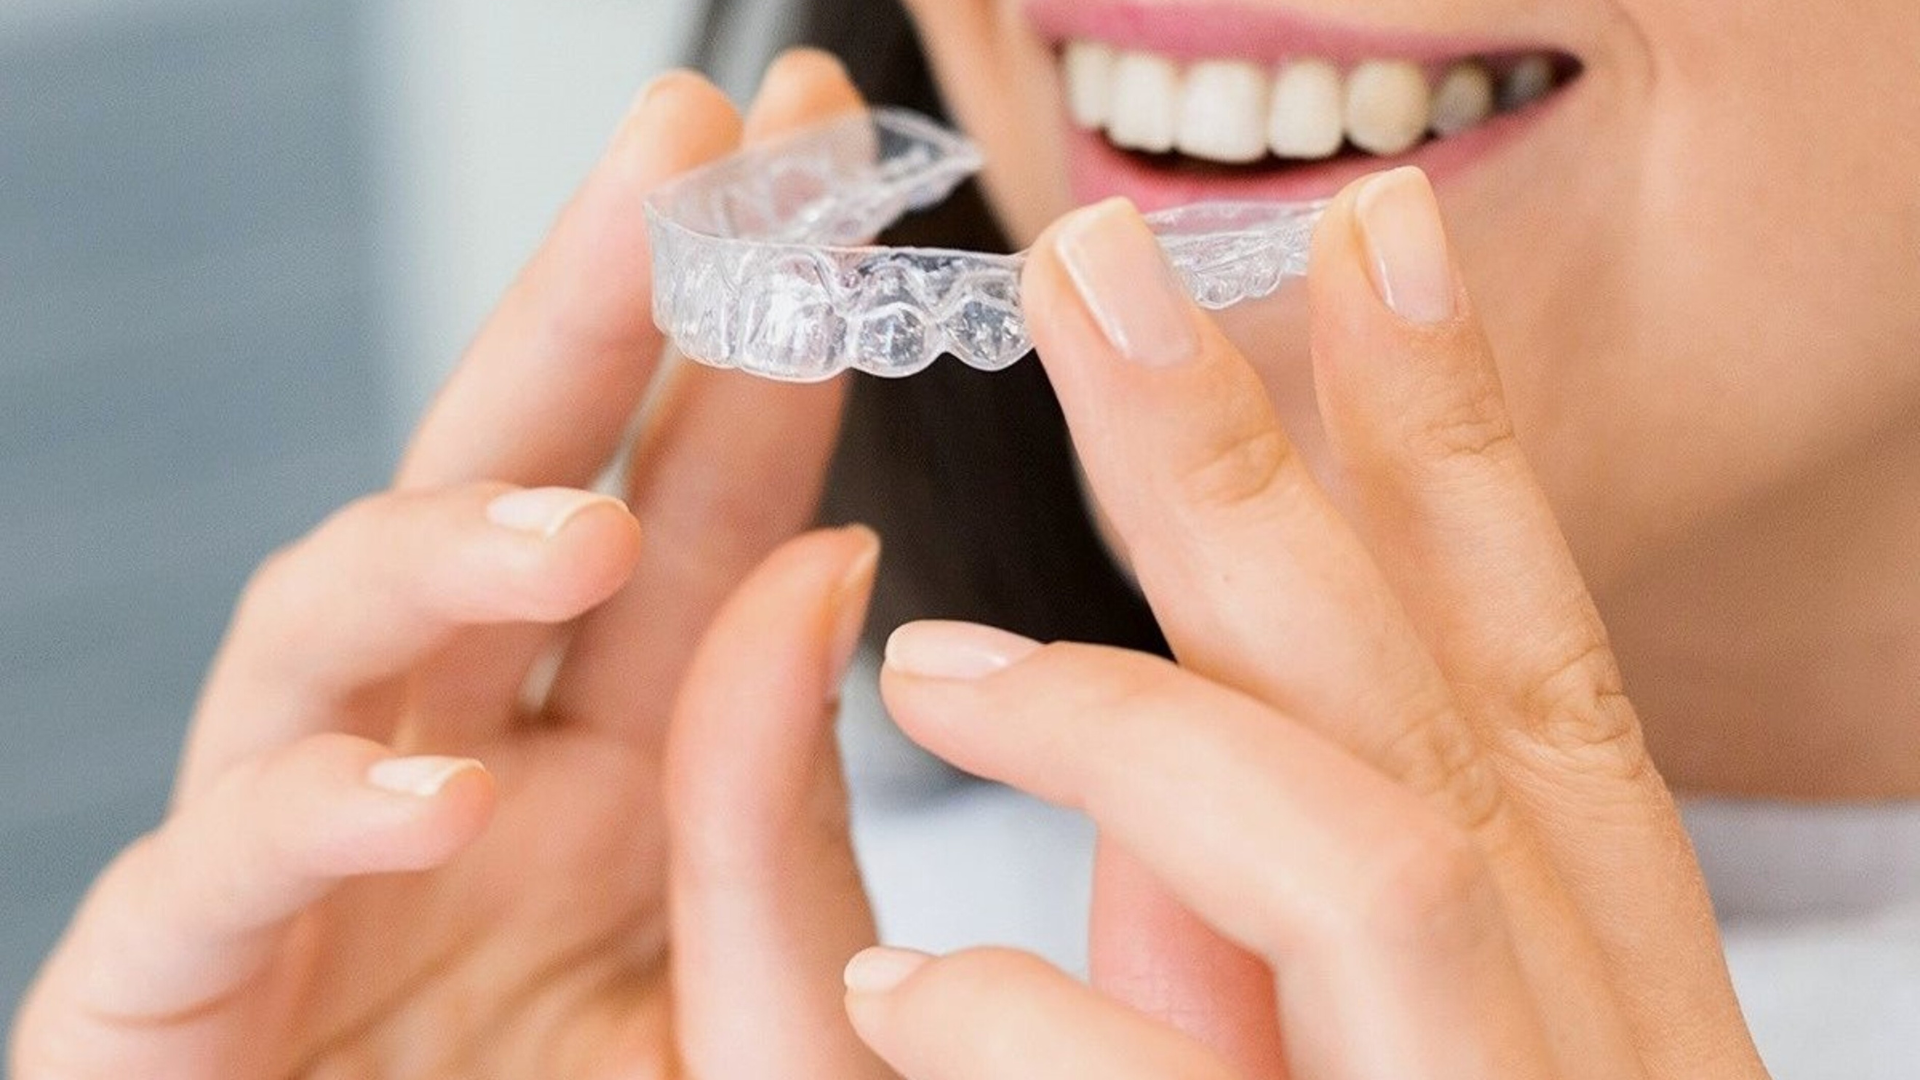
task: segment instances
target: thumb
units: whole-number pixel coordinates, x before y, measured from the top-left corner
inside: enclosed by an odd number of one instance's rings
[[[876,935],[849,836],[847,797],[834,738],[835,700],[864,622],[880,545],[872,532],[858,527],[808,534],[781,547],[756,570],[720,610],[689,667],[668,738],[666,798],[671,842],[672,963],[680,1049],[688,1076],[731,1077],[790,1075],[877,1079],[888,1074],[858,1040],[842,1009],[842,970],[848,956],[875,943]]]

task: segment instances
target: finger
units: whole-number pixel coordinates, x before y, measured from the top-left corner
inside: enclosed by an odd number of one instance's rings
[[[1369,554],[1309,473],[1281,428],[1256,371],[1185,295],[1145,225],[1126,203],[1114,201],[1068,217],[1037,245],[1024,278],[1024,296],[1039,344],[1096,497],[1128,553],[1133,570],[1182,665],[1325,728],[1327,735],[1417,788],[1432,792],[1470,828],[1496,814],[1499,793],[1491,771],[1480,767],[1470,730],[1453,706],[1449,688]]]
[[[1353,478],[1356,520],[1474,718],[1484,724],[1501,772],[1620,972],[1638,1028],[1678,1054],[1653,1068],[1659,1075],[1698,1075],[1722,1070],[1748,1047],[1672,1030],[1676,1023],[1729,1033],[1743,1030],[1714,933],[1711,909],[1671,797],[1649,760],[1599,618],[1548,503],[1517,444],[1491,353],[1452,263],[1431,189],[1417,169],[1402,169],[1370,179],[1343,194],[1326,218],[1313,253],[1314,367],[1327,429],[1339,466]]]
[[[1032,955],[1006,950],[975,950],[940,959],[889,949],[875,949],[856,957],[846,970],[847,1010],[862,1037],[908,1080],[999,1080],[1013,1076],[1035,1080],[1166,1080],[1227,1080],[1239,1074],[1204,1046],[1081,985]]]
[[[514,283],[425,417],[398,474],[399,487],[425,487],[483,478],[535,485],[590,486],[619,447],[657,368],[664,342],[651,317],[652,264],[644,210],[645,196],[680,173],[735,149],[740,135],[740,118],[725,96],[696,74],[674,71],[655,80],[642,92],[607,153],[562,214],[545,243]],[[436,742],[502,729],[520,716],[531,670],[558,644],[545,628],[501,628],[456,641],[424,667],[417,682],[423,725]]]
[[[1159,660],[1117,650],[1038,644],[964,624],[913,624],[895,633],[882,683],[889,708],[917,742],[964,769],[1085,810],[1111,838],[1141,860],[1196,914],[1273,967],[1291,1075],[1302,1078],[1546,1076],[1552,1063],[1507,931],[1502,903],[1485,858],[1466,832],[1360,760],[1251,699]],[[1631,1075],[1631,1061],[1615,1061],[1610,1076]]]
[[[32,993],[20,1024],[20,1059],[44,1066],[27,1074],[87,1078],[172,1075],[261,1075],[286,1063],[262,1061],[259,1032],[282,1021],[295,972],[275,971],[288,921],[350,876],[428,869],[444,863],[480,834],[493,805],[492,781],[477,761],[443,758],[396,758],[376,743],[322,734],[227,774],[202,800],[176,813],[157,833],[132,847],[102,876]]]
[[[483,483],[437,491],[379,495],[349,506],[295,546],[267,561],[244,594],[201,701],[181,782],[181,795],[190,798],[238,761],[323,730],[343,730],[375,738],[389,734],[399,677],[464,629],[486,625],[565,622],[604,600],[624,582],[638,557],[639,535],[634,519],[617,500],[589,492],[566,489],[521,489]]]
[[[1273,974],[1264,961],[1215,933],[1204,921],[1186,909],[1144,863],[1104,836],[1097,843],[1089,927],[1089,972],[1093,985],[1145,1015],[1163,1019],[1220,1055],[1242,1074],[1276,1080],[1286,1056],[1274,996]]]
[[[1109,203],[1067,218],[1037,244],[1023,281],[1024,304],[1095,496],[1125,548],[1142,589],[1181,663],[1298,716],[1438,801],[1468,828],[1505,831],[1498,791],[1443,680],[1366,551],[1315,483],[1283,433],[1256,372],[1181,291],[1145,225],[1125,204]],[[1203,1017],[1211,1043],[1248,1072],[1277,1053],[1276,1032],[1232,1017],[1267,1013],[1260,970],[1189,923],[1120,855],[1101,851],[1103,892],[1096,899],[1093,950],[1101,985],[1140,1007],[1189,1025]],[[1134,922],[1144,916],[1166,933],[1146,935]]]
[[[842,63],[830,53],[814,48],[792,48],[782,53],[768,69],[745,123],[745,139],[750,142],[776,138],[843,113],[861,110],[864,102]]]
[[[739,144],[740,119],[723,94],[697,75],[676,71],[654,81],[642,94],[606,155],[560,217],[547,241],[516,281],[428,412],[399,473],[401,487],[428,487],[481,478],[524,484],[587,485],[610,460],[655,370],[664,343],[651,317],[652,266],[644,209],[645,195],[681,172],[725,154]]]
[[[846,380],[796,386],[691,364],[676,369],[634,456],[627,495],[649,538],[649,555],[622,593],[579,628],[548,704],[552,715],[561,720],[653,740],[695,644],[724,598],[774,547],[807,526],[814,517],[839,425]],[[767,138],[860,106],[862,102],[839,63],[826,53],[797,49],[773,64],[746,126],[751,138]]]
[[[673,958],[681,1053],[690,1076],[756,1076],[883,1077],[884,1071],[856,1038],[841,1010],[839,975],[846,956],[873,943],[876,933],[850,843],[847,799],[832,727],[840,684],[864,623],[879,547],[872,532],[858,527],[807,535],[783,547],[747,580],[719,614],[691,666],[675,715],[669,745],[666,800],[670,827]]]
[[[1631,1033],[1591,1022],[1588,1003],[1611,994],[1594,943],[1513,806],[1452,689],[1371,553],[1314,479],[1282,431],[1258,374],[1180,289],[1140,219],[1122,204],[1108,204],[1069,218],[1038,246],[1024,280],[1028,309],[1046,312],[1034,328],[1096,495],[1126,545],[1141,585],[1183,666],[1247,692],[1323,733],[1428,800],[1477,839],[1512,906],[1526,971],[1563,989],[1549,998],[1547,1019],[1571,1074],[1614,1056]],[[1140,978],[1187,963],[1197,989],[1209,978],[1176,944]]]

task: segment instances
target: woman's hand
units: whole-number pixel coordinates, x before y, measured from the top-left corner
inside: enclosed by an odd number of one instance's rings
[[[817,533],[784,543],[810,521],[838,420],[838,388],[783,386],[688,366],[671,374],[629,469],[628,504],[583,492],[619,448],[663,349],[648,312],[650,267],[641,200],[652,186],[738,145],[743,122],[715,89],[687,74],[655,82],[429,414],[391,491],[355,504],[264,566],[248,590],[203,693],[169,819],[106,870],[26,1001],[10,1057],[16,1080],[246,1080],[276,1078],[881,1076],[840,1012],[839,968],[875,934],[848,844],[831,708],[861,625],[878,548],[865,529]],[[743,131],[750,140],[860,104],[836,63],[800,53],[777,65]]]
[[[1070,217],[1043,241],[1027,272],[1024,301],[1096,496],[1179,657],[1179,665],[1111,649],[1038,644],[980,627],[910,625],[892,640],[883,688],[896,716],[917,740],[960,766],[1089,811],[1105,835],[1094,944],[1095,980],[1137,1013],[1021,955],[982,952],[940,960],[876,951],[849,968],[849,1011],[868,1042],[913,1080],[1005,1077],[1557,1078],[1567,1080],[1764,1076],[1728,982],[1709,904],[1669,794],[1649,761],[1596,612],[1513,436],[1494,365],[1452,265],[1428,185],[1409,169],[1357,184],[1337,201],[1317,234],[1312,277],[1313,367],[1338,496],[1315,481],[1281,430],[1256,372],[1179,293],[1137,216],[1112,204]]]

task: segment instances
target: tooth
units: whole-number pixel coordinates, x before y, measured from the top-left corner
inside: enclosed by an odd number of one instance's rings
[[[1514,111],[1545,97],[1553,88],[1555,78],[1551,60],[1542,56],[1532,56],[1521,60],[1506,75],[1500,88],[1498,104],[1501,111]]]
[[[1492,77],[1483,66],[1472,63],[1460,63],[1447,72],[1434,93],[1431,109],[1431,128],[1434,133],[1444,137],[1477,125],[1487,119],[1494,112],[1494,89]]]
[[[1175,65],[1169,60],[1143,53],[1120,53],[1115,64],[1108,126],[1109,140],[1120,147],[1154,153],[1169,152],[1174,146],[1180,78]]]
[[[1177,148],[1187,156],[1229,163],[1249,163],[1265,158],[1268,149],[1266,133],[1270,79],[1261,68],[1251,63],[1235,61],[1205,61],[1196,63],[1187,71],[1178,127]]]
[[[1339,151],[1345,135],[1343,95],[1340,74],[1329,62],[1306,60],[1289,64],[1280,71],[1275,82],[1268,126],[1269,147],[1277,156],[1301,159],[1325,159]]]
[[[1409,149],[1419,142],[1427,129],[1431,113],[1430,93],[1423,73],[1415,64],[1403,61],[1368,61],[1356,66],[1349,76],[1346,95],[1346,128],[1348,138],[1361,149],[1382,156],[1397,154]]]
[[[1115,59],[1113,50],[1106,45],[1088,42],[1074,42],[1067,47],[1064,58],[1064,73],[1070,112],[1075,123],[1083,129],[1098,130],[1106,123],[1111,100]]]

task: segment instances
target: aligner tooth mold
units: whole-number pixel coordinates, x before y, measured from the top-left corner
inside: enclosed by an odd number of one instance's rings
[[[905,214],[939,204],[984,163],[974,144],[925,117],[904,110],[878,109],[855,114],[740,153],[686,174],[650,197],[646,205],[654,266],[653,318],[681,352],[698,361],[792,383],[822,381],[849,369],[892,378],[916,374],[944,353],[987,372],[1008,367],[1032,349],[1020,303],[1019,276],[1027,256],[863,245]],[[1198,304],[1213,310],[1269,295],[1289,278],[1304,275],[1311,234],[1325,203],[1207,202],[1157,212],[1146,217]]]

